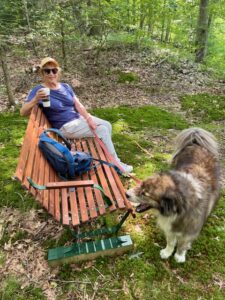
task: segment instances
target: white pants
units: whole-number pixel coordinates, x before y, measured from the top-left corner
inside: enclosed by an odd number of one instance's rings
[[[86,120],[81,116],[79,118],[71,121],[63,125],[60,129],[60,130],[65,136],[65,137],[70,139],[88,137],[92,137],[94,136],[88,125]],[[93,121],[94,121],[97,126],[96,131],[96,133],[101,140],[103,141],[109,152],[116,160],[119,160],[114,147],[111,136],[112,136],[112,125],[108,121],[92,116]]]

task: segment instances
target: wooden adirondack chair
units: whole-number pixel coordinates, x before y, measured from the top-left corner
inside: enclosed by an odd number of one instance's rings
[[[94,241],[79,243],[76,242],[68,247],[60,247],[48,250],[48,260],[50,264],[57,264],[63,262],[73,262],[95,258],[101,255],[109,255],[123,253],[132,248],[132,242],[129,235],[118,237],[116,234],[130,213],[134,216],[131,204],[126,198],[124,188],[119,176],[114,169],[106,165],[100,165],[72,181],[62,181],[57,175],[42,155],[38,147],[38,140],[41,133],[50,126],[44,114],[40,108],[34,107],[30,116],[23,143],[15,175],[15,178],[20,181],[23,187],[28,190],[34,197],[49,213],[53,217],[64,225],[74,228],[105,214],[119,209],[126,211],[122,219],[118,225],[110,228],[104,228],[78,234],[74,234],[75,238],[80,240],[85,237],[93,237],[101,235],[112,235],[108,238]],[[77,150],[89,152],[94,157],[107,160],[106,156],[94,137],[85,139],[74,140]],[[95,185],[100,185],[111,201],[110,207],[105,203],[104,196],[99,189],[94,189]],[[30,178],[29,182],[27,178]]]

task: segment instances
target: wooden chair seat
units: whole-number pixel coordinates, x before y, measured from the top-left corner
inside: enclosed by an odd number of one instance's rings
[[[38,142],[40,134],[46,129],[51,127],[44,114],[40,108],[35,107],[32,111],[28,124],[23,143],[15,175],[15,178],[21,182],[22,186],[28,190],[53,217],[64,225],[69,225],[76,226],[103,215],[108,211],[114,211],[117,209],[128,210],[132,210],[132,206],[126,198],[124,188],[119,176],[114,169],[106,165],[99,165],[95,168],[81,176],[76,176],[75,181],[87,182],[91,180],[93,183],[101,185],[107,195],[112,201],[112,205],[106,209],[102,195],[100,191],[92,188],[91,184],[83,185],[74,187],[72,186],[55,187],[54,183],[63,182],[57,175],[42,155],[38,147]],[[74,141],[77,150],[89,152],[92,156],[100,159],[107,160],[101,148],[94,138],[80,139]],[[33,181],[39,185],[45,185],[53,182],[54,188],[41,191],[34,189],[27,180],[29,176]]]

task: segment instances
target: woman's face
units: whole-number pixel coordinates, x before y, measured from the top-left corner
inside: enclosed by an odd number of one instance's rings
[[[54,64],[50,63],[49,63],[45,65],[44,66],[42,69],[42,73],[43,81],[47,84],[53,84],[58,82],[59,76],[59,68],[57,68]]]

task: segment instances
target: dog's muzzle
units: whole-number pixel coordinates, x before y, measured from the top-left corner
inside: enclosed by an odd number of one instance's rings
[[[135,210],[137,213],[141,213],[145,211],[146,211],[152,207],[148,204],[144,204],[144,203],[142,204],[138,204],[140,205],[136,206]],[[128,200],[132,202],[133,197],[131,196],[131,192],[130,194],[128,190],[125,194]],[[137,203],[136,201],[135,203]]]

